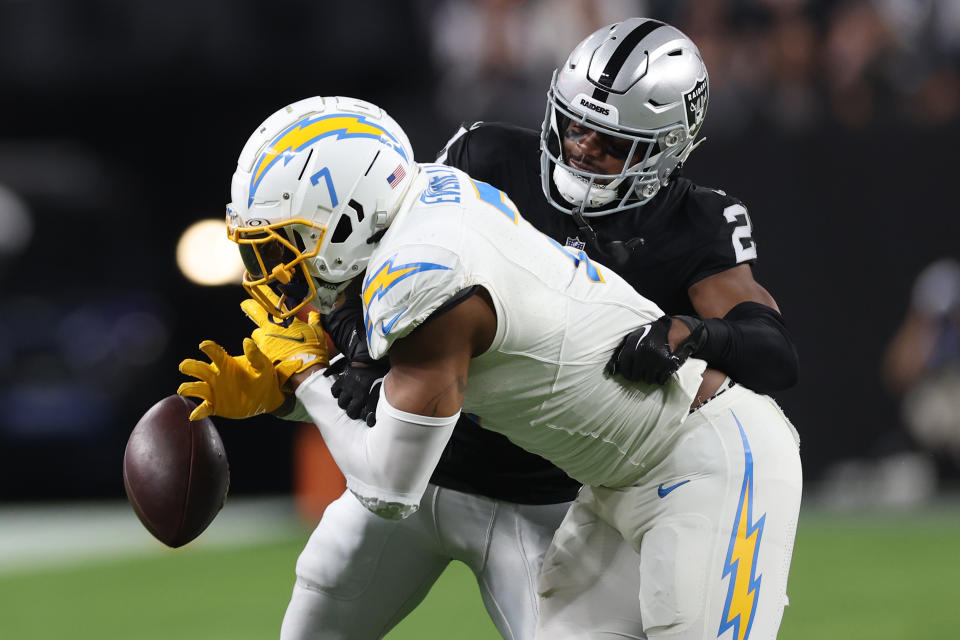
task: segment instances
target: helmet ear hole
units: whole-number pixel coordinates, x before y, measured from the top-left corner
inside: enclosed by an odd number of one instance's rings
[[[352,224],[349,217],[345,215],[341,215],[333,235],[330,240],[331,244],[343,243],[349,238],[352,232]]]
[[[364,219],[364,211],[363,207],[360,203],[352,199],[348,202],[348,206],[352,208],[355,212],[357,217],[358,222],[362,222]]]

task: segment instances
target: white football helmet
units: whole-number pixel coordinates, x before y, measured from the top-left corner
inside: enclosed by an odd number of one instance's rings
[[[555,207],[567,213],[577,213],[586,217],[603,215],[644,204],[652,198],[693,150],[695,139],[703,122],[709,97],[709,85],[706,67],[697,46],[676,28],[652,19],[632,18],[599,29],[582,41],[554,74],[548,94],[548,103],[541,136],[541,176],[544,193]],[[579,170],[567,165],[563,151],[563,138],[571,121],[609,136],[627,141],[621,148],[630,148],[620,174],[606,175]]]
[[[246,269],[243,285],[272,315],[286,319],[311,303],[326,313],[353,278],[363,273],[380,233],[391,223],[418,171],[409,139],[399,125],[379,107],[364,101],[345,97],[313,97],[296,102],[274,113],[258,127],[242,149],[232,181],[232,202],[227,205],[228,237],[239,244]]]

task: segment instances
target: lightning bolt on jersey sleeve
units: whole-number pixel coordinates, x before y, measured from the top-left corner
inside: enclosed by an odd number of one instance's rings
[[[364,319],[370,356],[375,360],[384,356],[394,341],[405,336],[422,323],[445,302],[468,285],[465,275],[460,268],[460,261],[455,253],[441,246],[421,244],[401,246],[387,256],[371,262],[363,285],[362,296],[364,308]]]
[[[407,517],[416,511],[434,469],[459,417],[459,413],[448,417],[427,417],[401,411],[391,406],[385,395],[381,396],[377,409],[375,427],[368,427],[364,421],[350,419],[339,407],[330,390],[333,381],[318,370],[296,389],[296,394],[320,430],[333,458],[346,478],[347,486],[370,511],[385,519],[399,519]]]

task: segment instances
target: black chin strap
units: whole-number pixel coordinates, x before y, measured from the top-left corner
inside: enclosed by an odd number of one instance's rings
[[[587,242],[599,248],[599,242],[598,237],[594,229],[590,226],[582,215],[579,209],[572,209],[571,213],[578,230],[586,236]]]
[[[380,241],[380,240],[386,232],[389,227],[384,228],[379,230],[372,234],[366,241],[367,244],[374,244]]]
[[[606,262],[619,270],[626,266],[630,260],[635,249],[644,244],[644,238],[636,237],[626,241],[616,240],[606,243],[601,243],[595,230],[586,220],[578,209],[573,209],[571,213],[579,232],[586,236],[587,247],[592,247],[599,256],[601,262]]]

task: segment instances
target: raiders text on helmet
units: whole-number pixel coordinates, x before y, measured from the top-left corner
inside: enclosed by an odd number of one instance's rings
[[[232,182],[232,202],[226,207],[229,238],[238,243],[247,269],[243,282],[249,293],[274,315],[285,319],[311,303],[328,312],[339,294],[353,278],[362,274],[375,246],[367,241],[391,222],[418,171],[410,144],[401,127],[379,107],[357,99],[341,97],[314,97],[296,102],[274,113],[256,129],[241,152]],[[281,298],[277,305],[272,302],[265,287]]]
[[[546,196],[555,207],[568,213],[577,211],[584,216],[603,215],[643,204],[650,200],[695,147],[694,141],[704,120],[709,96],[709,85],[707,71],[697,46],[676,28],[654,20],[633,18],[599,29],[579,44],[553,76],[541,138],[542,185]],[[565,163],[562,138],[571,122],[629,142],[629,153],[620,174],[606,175],[576,169]]]

